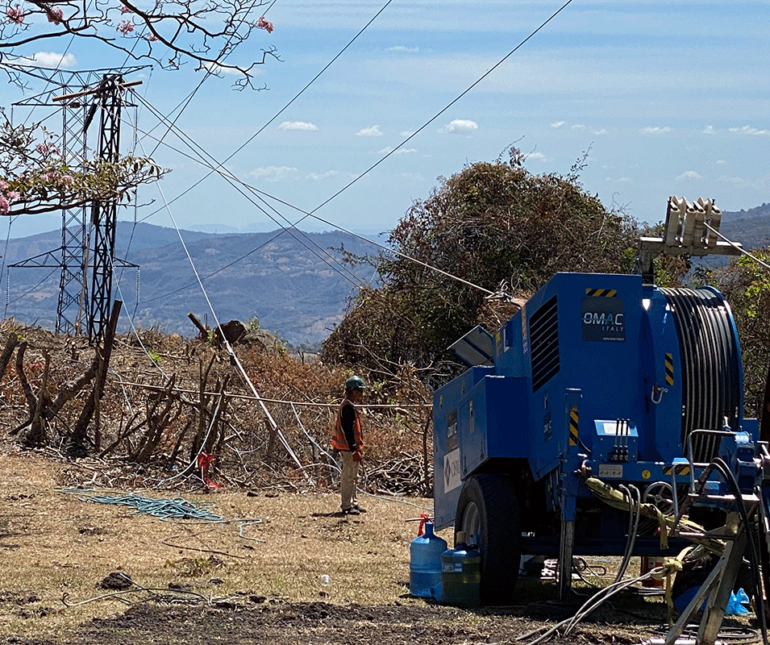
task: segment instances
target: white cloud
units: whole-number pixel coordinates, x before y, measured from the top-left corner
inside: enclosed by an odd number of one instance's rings
[[[279,126],[280,130],[312,131],[318,131],[318,127],[314,124],[310,122],[296,121],[283,121]]]
[[[667,126],[648,126],[641,129],[639,133],[646,135],[653,135],[664,134],[670,132],[671,128]]]
[[[562,120],[563,121],[551,122],[550,127],[554,129],[558,129],[562,127],[566,124],[566,122]]]
[[[416,133],[415,132],[415,131],[408,130],[404,130],[399,133],[400,136],[406,138],[411,136]]]
[[[571,126],[571,129],[577,131],[581,131],[586,129],[586,126],[583,124],[576,124]]]
[[[269,166],[256,168],[250,171],[249,175],[257,179],[261,179],[267,182],[272,183],[291,178],[296,177],[298,171],[296,167],[280,166]]]
[[[702,133],[707,135],[711,135],[715,134],[716,130],[714,129],[712,125],[707,125],[709,126],[706,126],[702,132]]]
[[[544,162],[548,160],[545,155],[541,152],[536,151],[525,155],[524,158],[527,160],[539,161]]]
[[[626,176],[622,176],[616,180],[620,183],[628,183],[630,180],[630,178]]]
[[[399,173],[398,176],[403,179],[407,181],[414,182],[425,182],[425,177],[418,173],[404,173]]]
[[[400,148],[393,154],[402,154],[415,153],[418,151],[413,148]],[[387,146],[377,152],[377,154],[387,154],[393,151],[393,146]]]
[[[448,133],[456,133],[463,134],[472,132],[478,129],[478,124],[472,120],[460,119],[455,119],[439,130],[439,132]]]
[[[203,67],[212,74],[217,75],[229,75],[242,76],[242,72],[236,69],[221,66],[215,63],[204,63]],[[262,73],[261,70],[257,70],[257,73]]]
[[[401,45],[397,46],[394,46],[387,49],[387,51],[396,52],[411,53],[415,53],[419,51],[419,47],[409,47]]]
[[[736,187],[743,188],[747,187],[748,183],[744,178],[736,176],[720,176],[718,179],[719,182],[731,185]]]
[[[766,136],[770,135],[770,130],[764,129],[758,129],[748,125],[746,125],[739,128],[729,128],[729,131],[732,133],[742,134],[756,136]]]
[[[602,129],[594,130],[593,129],[593,134],[599,136],[607,134],[607,130],[603,128]]]
[[[356,136],[367,137],[376,137],[383,136],[383,133],[379,125],[375,125],[370,127],[364,128],[356,132]]]
[[[50,52],[38,52],[29,57],[23,57],[17,60],[21,64],[38,67],[56,68],[63,69],[74,68],[77,64],[77,60],[73,54],[69,53],[65,54],[61,54]]]
[[[334,177],[340,175],[339,171],[334,170],[330,170],[323,173],[310,172],[305,178],[315,181],[320,181]]]
[[[700,174],[693,170],[688,170],[676,177],[676,181],[680,182],[681,181],[701,180],[703,178]]]
[[[723,165],[727,164],[726,160],[722,159],[718,159],[715,163],[718,165]]]

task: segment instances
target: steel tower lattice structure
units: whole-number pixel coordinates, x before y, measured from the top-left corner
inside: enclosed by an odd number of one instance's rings
[[[117,210],[116,199],[106,201],[94,201],[91,210],[91,223],[94,234],[94,259],[92,275],[92,291],[88,324],[89,339],[94,343],[102,340],[110,316],[113,264],[115,245]],[[101,107],[101,118],[98,147],[98,158],[114,164],[119,160],[122,95],[121,83],[123,78],[118,74],[109,74],[104,76],[96,95]]]
[[[99,202],[92,205],[62,210],[62,244],[59,248],[9,266],[9,268],[40,267],[61,267],[57,308],[56,333],[79,335],[83,328],[83,315],[87,316],[87,330],[91,342],[100,342],[109,318],[113,269],[117,267],[139,268],[133,264],[114,257],[117,203]],[[123,99],[120,85],[123,76],[141,70],[141,66],[126,67],[110,70],[94,70],[78,71],[56,70],[3,63],[12,70],[46,81],[49,89],[42,93],[12,104],[16,106],[39,106],[58,107],[62,112],[62,134],[59,145],[65,164],[74,169],[82,168],[88,156],[88,129],[97,111],[101,108],[97,153],[100,158],[116,162],[119,156],[121,108],[137,106]],[[88,272],[89,264],[93,268],[89,298]],[[55,101],[54,96],[75,95],[72,99]]]

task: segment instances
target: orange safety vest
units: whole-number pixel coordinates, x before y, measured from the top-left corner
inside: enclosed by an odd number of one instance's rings
[[[332,444],[333,448],[346,451],[350,451],[350,447],[347,441],[342,425],[342,410],[345,405],[352,405],[355,415],[355,419],[353,427],[354,441],[359,447],[363,447],[363,444],[360,421],[357,410],[351,401],[344,399],[339,407],[334,434],[332,438]]]

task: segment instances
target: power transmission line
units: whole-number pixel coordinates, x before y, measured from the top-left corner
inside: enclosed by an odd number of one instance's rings
[[[338,260],[324,249],[320,247],[313,241],[302,231],[290,227],[283,229],[289,231],[292,237],[343,277],[354,285],[360,287],[359,278],[346,267],[338,262]],[[242,184],[238,178],[229,171],[223,172],[217,169],[216,172],[225,179],[225,180],[278,226],[283,228],[281,224],[262,206],[253,199],[255,197],[267,207],[288,223],[292,223],[278,211],[270,205],[259,195],[252,190],[253,197],[247,194],[240,186],[241,184],[248,189],[248,185]],[[175,135],[198,155],[198,159],[192,159],[213,167],[211,163],[206,161],[205,157],[214,158],[208,153],[198,144],[188,137],[189,141],[187,141],[180,136],[178,127],[171,123],[168,131],[174,131]],[[161,119],[165,118],[149,103],[145,102],[146,108]],[[322,257],[307,244],[300,239],[300,237],[307,239],[311,245],[315,247],[329,259],[327,260]],[[348,272],[352,279],[340,271],[335,265],[339,265],[342,269]],[[135,93],[139,100],[143,100]],[[221,270],[228,267],[223,267]]]
[[[169,205],[173,203],[195,188],[213,174],[254,140],[258,136],[301,96],[318,78],[323,75],[380,15],[391,3],[394,0],[388,0],[375,14],[355,35],[315,76],[257,131],[252,135],[239,147],[209,172],[191,185],[181,193],[169,201]],[[164,208],[160,207],[139,221],[142,222],[160,212]]]
[[[337,225],[315,214],[315,212],[326,205],[360,180],[396,152],[448,110],[473,89],[529,41],[574,1],[568,0],[496,63],[444,107],[398,145],[343,187],[320,204],[310,212],[306,211],[255,188],[238,179],[233,179],[253,192],[261,194],[302,213],[302,217],[290,226],[295,229],[299,223],[310,217],[348,233],[397,255],[450,278],[482,291],[491,296],[493,292],[428,264],[389,248]],[[246,142],[216,167],[211,167],[210,172],[172,200],[169,204],[183,196],[216,171],[224,176],[220,168],[260,133],[271,122],[277,118],[277,114]],[[393,0],[389,0],[367,25],[368,26]],[[155,211],[141,220],[143,221],[157,212]],[[191,140],[189,136],[184,136]]]

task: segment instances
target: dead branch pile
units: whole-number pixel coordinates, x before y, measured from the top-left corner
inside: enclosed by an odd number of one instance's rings
[[[335,485],[337,470],[329,444],[344,383],[353,370],[305,363],[282,352],[267,352],[258,345],[235,346],[235,354],[262,401],[255,400],[252,388],[225,350],[200,339],[187,339],[153,330],[140,330],[137,336],[109,335],[102,347],[90,347],[83,337],[64,337],[9,319],[0,324],[0,425],[13,440],[28,448],[43,448],[70,460],[62,484],[123,487],[204,487],[206,481],[246,488],[279,487],[296,491]],[[432,453],[429,396],[408,364],[390,373],[361,373],[369,385],[364,404],[385,406],[362,409],[366,449],[364,482],[370,492],[401,495],[429,494],[432,486],[430,464]]]
[[[393,495],[412,496],[432,496],[432,467],[426,473],[422,456],[402,453],[400,457],[383,463],[366,471],[364,479],[366,488],[370,492]]]

